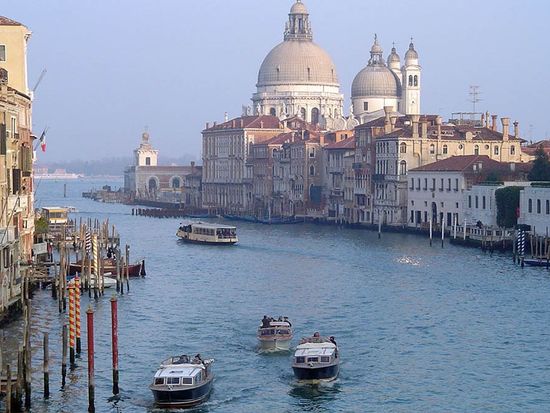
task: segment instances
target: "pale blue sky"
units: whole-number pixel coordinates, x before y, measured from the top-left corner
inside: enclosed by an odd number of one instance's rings
[[[34,132],[39,134],[46,124],[50,127],[47,153],[39,155],[41,162],[65,159],[92,159],[130,155],[138,143],[144,126],[148,125],[152,142],[160,151],[160,156],[177,156],[189,153],[200,157],[202,129],[206,121],[222,121],[225,110],[231,117],[240,115],[242,104],[250,104],[261,62],[270,49],[281,41],[292,0],[210,0],[194,1],[172,0],[78,0],[3,0],[1,14],[26,24],[33,32],[29,47],[29,85],[33,85],[44,67],[48,71],[36,93],[34,108]],[[422,113],[441,113],[446,118],[454,111],[471,111],[468,93],[469,85],[480,85],[482,99],[477,108],[520,121],[521,136],[538,140],[549,134],[550,1],[440,1],[304,0],[310,12],[315,41],[331,55],[336,65],[347,112],[350,102],[350,90],[353,77],[367,62],[374,32],[378,35],[386,57],[394,40],[402,58],[413,35],[423,71]]]

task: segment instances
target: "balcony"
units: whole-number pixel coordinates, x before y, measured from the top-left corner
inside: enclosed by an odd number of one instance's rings
[[[16,234],[15,227],[11,226],[10,227],[6,227],[0,228],[0,245],[5,245],[11,243],[13,243],[16,239]]]

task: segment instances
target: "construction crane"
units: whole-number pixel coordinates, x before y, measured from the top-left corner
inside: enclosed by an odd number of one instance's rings
[[[41,73],[33,88],[31,89],[33,93],[36,91],[39,85],[43,79],[44,77],[47,72],[46,68],[44,68]]]

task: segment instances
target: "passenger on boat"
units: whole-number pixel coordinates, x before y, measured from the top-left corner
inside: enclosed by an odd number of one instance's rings
[[[293,326],[292,325],[287,316],[285,316],[283,321],[288,323],[289,326]]]
[[[177,360],[175,364],[182,364],[189,363],[189,357],[186,355],[181,355],[180,357],[179,355],[179,360]]]
[[[203,363],[203,361],[200,355],[200,353],[197,353],[194,357],[192,361],[193,364],[199,364]]]
[[[333,344],[337,346],[337,344],[335,340],[335,337],[334,336],[330,336],[329,339],[329,341],[333,343]]]
[[[320,333],[319,332],[315,332],[313,335],[314,338],[319,338],[320,337]]]
[[[264,316],[262,320],[262,328],[268,328],[270,327],[270,323],[271,319],[265,315]]]

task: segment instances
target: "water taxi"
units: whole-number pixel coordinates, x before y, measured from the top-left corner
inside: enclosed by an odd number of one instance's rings
[[[340,359],[337,345],[333,335],[330,338],[322,337],[316,332],[313,337],[304,338],[297,347],[293,359],[292,367],[296,378],[300,381],[310,383],[315,383],[334,380],[338,376]]]
[[[270,317],[264,316],[261,324],[258,328],[257,335],[260,349],[270,351],[289,350],[290,344],[293,337],[293,329],[288,317],[279,317],[277,321]]]
[[[163,361],[154,376],[153,382],[150,386],[154,396],[156,404],[161,407],[190,407],[195,406],[207,399],[210,393],[214,376],[211,370],[211,365],[215,359],[202,359],[198,353],[193,359],[186,355],[172,357]]]
[[[187,242],[222,245],[229,244],[235,244],[238,240],[236,233],[236,227],[227,225],[199,222],[193,222],[186,224],[181,224],[176,234],[179,238],[186,242]]]

